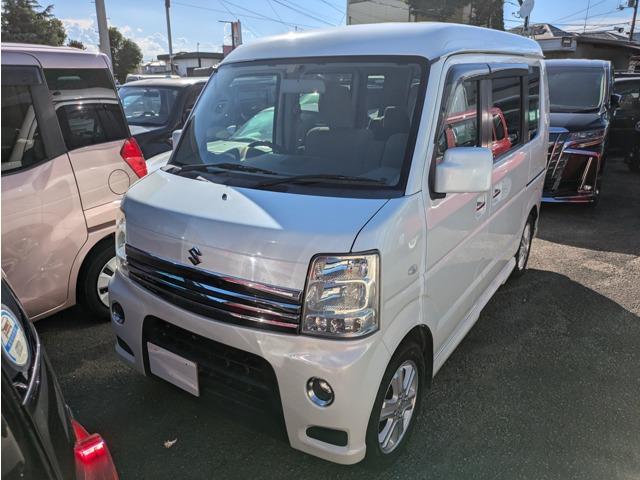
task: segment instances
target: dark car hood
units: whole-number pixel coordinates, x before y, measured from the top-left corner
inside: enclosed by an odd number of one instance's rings
[[[152,126],[146,126],[129,124],[129,128],[132,135],[135,136],[158,130],[164,128],[164,125]]]
[[[603,128],[607,125],[601,114],[597,113],[551,113],[550,118],[550,126],[557,128],[564,128],[570,131],[578,131]]]

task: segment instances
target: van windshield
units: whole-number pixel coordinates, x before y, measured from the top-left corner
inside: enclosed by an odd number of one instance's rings
[[[595,67],[587,68],[578,68],[554,66],[549,65],[548,70],[550,105],[551,112],[564,113],[575,113],[595,111],[600,108],[604,94],[605,84],[604,69]]]
[[[358,61],[307,61],[296,63],[241,63],[222,66],[201,95],[170,163],[169,172],[187,176],[187,172],[196,177],[231,185],[253,188],[269,188],[275,185],[291,191],[311,187],[349,189],[398,189],[408,166],[406,160],[414,149],[411,139],[419,112],[417,106],[418,93],[424,86],[424,68],[416,61],[408,61],[403,58],[381,61],[370,61],[366,57]]]
[[[148,126],[160,126],[167,123],[172,112],[173,107],[180,90],[179,88],[166,87],[130,86],[124,86],[120,88],[119,93],[128,123],[133,125]]]

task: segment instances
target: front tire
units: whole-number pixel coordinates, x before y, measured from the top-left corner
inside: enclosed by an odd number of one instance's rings
[[[115,251],[114,242],[107,240],[98,245],[91,255],[86,261],[81,278],[79,278],[79,297],[78,302],[88,309],[90,313],[99,319],[108,319],[109,315],[108,284],[115,271]]]
[[[395,462],[406,446],[419,416],[422,400],[427,384],[425,377],[425,360],[422,351],[417,343],[410,341],[401,345],[392,358],[386,370],[377,394],[368,425],[366,437],[366,460],[369,465],[378,468],[384,468]]]
[[[511,278],[519,278],[525,273],[529,258],[535,226],[535,221],[532,214],[528,218],[523,231],[518,249],[515,256],[515,260],[516,264],[511,274]]]

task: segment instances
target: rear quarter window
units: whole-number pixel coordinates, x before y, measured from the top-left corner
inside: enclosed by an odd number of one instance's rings
[[[103,103],[84,103],[82,104],[70,104],[59,106],[56,111],[67,149],[71,150],[97,144],[128,138],[128,130],[119,104]]]

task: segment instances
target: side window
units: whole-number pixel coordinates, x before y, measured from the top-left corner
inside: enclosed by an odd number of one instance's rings
[[[385,75],[367,75],[366,94],[367,116],[372,119],[383,116],[384,112],[384,91]]]
[[[127,134],[122,115],[118,105],[95,103],[91,104],[81,104],[63,105],[57,109],[57,114],[67,148],[71,150],[92,145],[126,138]]]
[[[630,81],[618,83],[615,88],[617,94],[621,95],[620,108],[622,110],[640,110],[640,82]]]
[[[4,173],[28,167],[46,159],[45,149],[39,132],[31,94],[30,87],[25,85],[2,85],[1,94],[1,171]]]
[[[528,118],[528,139],[531,140],[537,135],[539,127],[540,115],[540,67],[533,67],[529,75],[528,82],[528,108],[527,112]]]
[[[491,147],[495,158],[496,158],[508,152],[523,142],[522,113],[522,77],[518,76],[513,77],[495,78],[492,81],[492,96],[493,102],[491,108],[493,118],[502,116],[505,121],[506,136],[502,139],[493,139]]]
[[[436,162],[439,163],[442,159],[446,150],[450,148],[463,146],[467,147],[480,146],[478,127],[478,103],[479,81],[471,79],[457,84],[449,96],[437,142]]]

